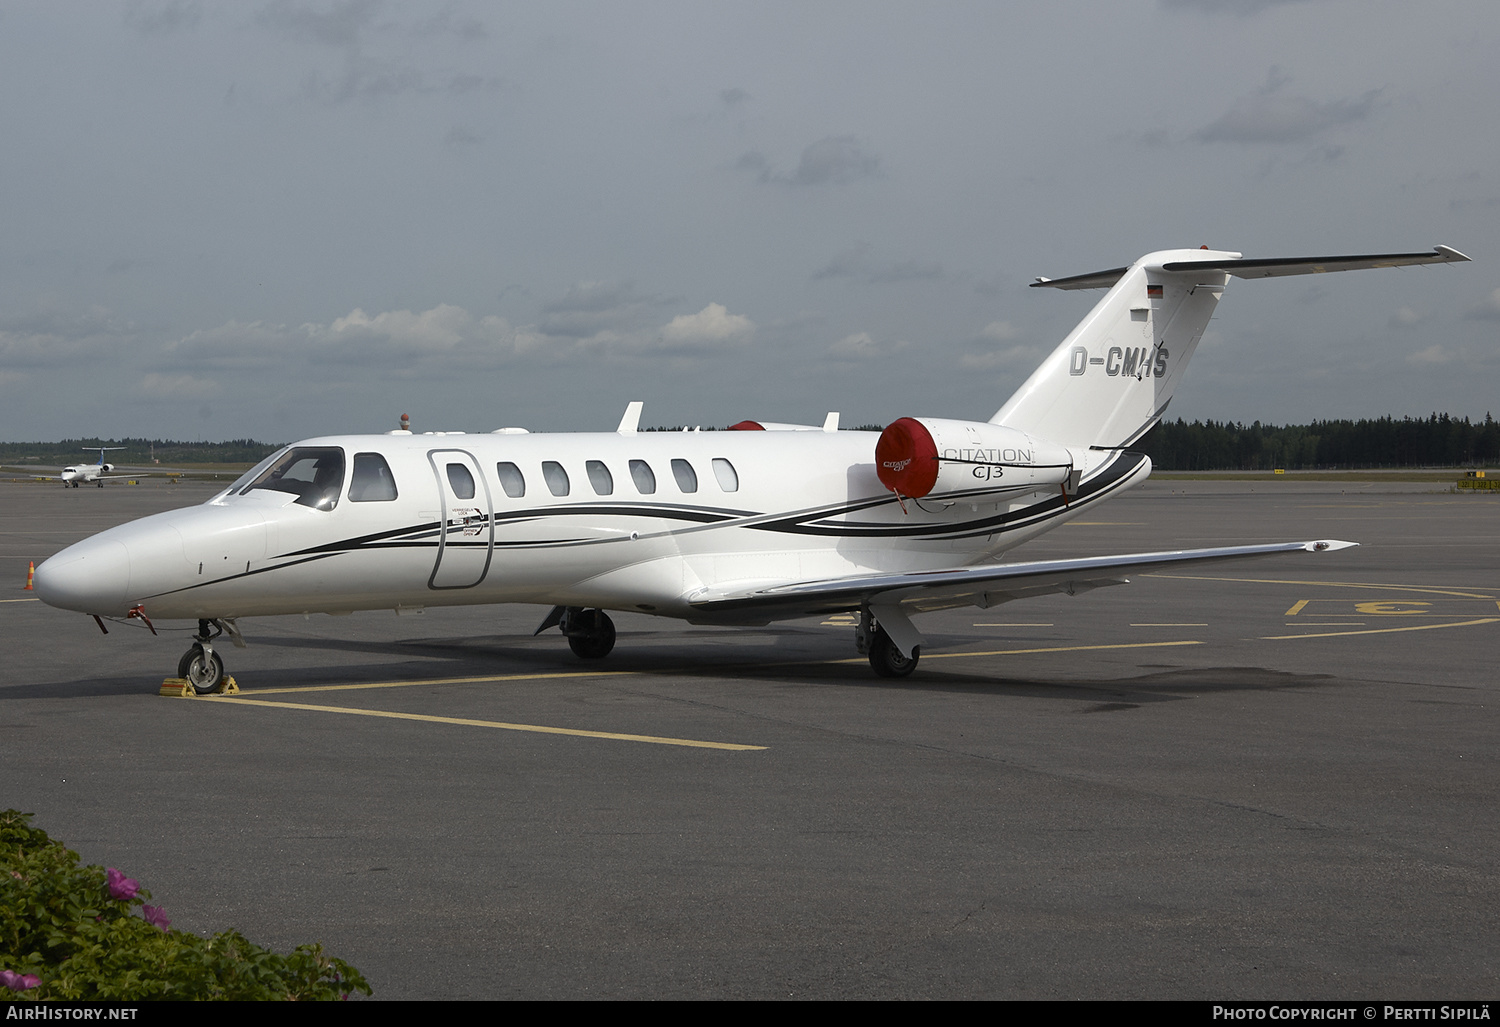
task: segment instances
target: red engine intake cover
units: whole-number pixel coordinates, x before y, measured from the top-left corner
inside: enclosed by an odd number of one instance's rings
[[[939,469],[937,447],[927,428],[914,418],[904,417],[893,422],[885,428],[877,442],[875,452],[877,474],[883,485],[900,495],[917,498],[925,496],[932,490],[937,480]]]

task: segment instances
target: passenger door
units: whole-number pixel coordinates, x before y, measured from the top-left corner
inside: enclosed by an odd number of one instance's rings
[[[490,491],[476,459],[466,451],[454,449],[429,450],[428,458],[435,476],[441,501],[439,543],[435,565],[428,584],[430,589],[456,589],[472,587],[480,583],[486,575],[493,555],[494,533]]]

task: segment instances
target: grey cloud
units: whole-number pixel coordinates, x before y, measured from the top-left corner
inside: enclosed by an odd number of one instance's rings
[[[869,274],[866,257],[870,249],[869,244],[861,243],[834,256],[827,264],[812,275],[812,280],[820,280],[843,277],[863,277]]]
[[[1381,90],[1370,90],[1358,97],[1321,102],[1306,96],[1288,94],[1283,91],[1288,80],[1272,67],[1265,86],[1253,94],[1236,101],[1227,113],[1192,135],[1198,142],[1292,143],[1310,140],[1336,128],[1363,121],[1377,108]]]
[[[1500,289],[1495,289],[1483,301],[1468,310],[1463,316],[1465,320],[1500,320]]]
[[[488,33],[484,25],[479,19],[471,17],[455,17],[450,9],[446,9],[418,26],[417,33],[425,35],[452,35],[466,41],[473,41],[488,38]]]
[[[718,96],[725,107],[733,108],[741,105],[751,99],[750,94],[739,88],[735,87],[722,90]]]
[[[126,8],[124,19],[127,26],[143,34],[169,34],[179,29],[191,29],[197,26],[201,18],[201,0],[169,0],[157,3],[149,3],[144,0],[133,0]]]
[[[355,45],[362,31],[372,20],[380,5],[378,0],[343,0],[318,9],[284,0],[274,0],[257,15],[257,24],[287,39],[339,47]]]
[[[760,182],[799,186],[842,185],[878,174],[879,158],[865,150],[854,136],[829,136],[810,145],[803,150],[797,169],[790,172],[776,172],[765,154],[758,151],[747,151],[737,160],[736,169],[755,172]]]
[[[870,244],[860,243],[838,254],[811,276],[814,281],[842,278],[850,278],[870,284],[889,284],[910,281],[926,281],[943,279],[945,275],[942,265],[936,262],[911,259],[888,265],[880,264],[869,259]]]
[[[1160,0],[1161,7],[1168,10],[1178,9],[1195,10],[1212,14],[1230,14],[1246,17],[1252,16],[1270,8],[1311,2],[1311,0]]]
[[[481,142],[480,137],[460,127],[455,126],[448,131],[444,138],[444,145],[451,147],[462,147],[475,145]]]
[[[798,167],[789,180],[798,185],[844,184],[876,174],[879,158],[864,151],[853,136],[831,136],[810,145],[803,151]]]
[[[602,332],[625,332],[641,327],[653,319],[655,309],[671,301],[667,297],[639,295],[631,281],[581,282],[572,286],[564,296],[544,306],[540,331],[549,336],[579,338],[591,337]]]
[[[945,276],[941,263],[927,261],[909,260],[900,262],[870,275],[868,281],[873,284],[887,284],[908,281],[923,281],[940,280]]]
[[[351,54],[342,73],[333,79],[311,71],[304,79],[302,92],[307,98],[330,104],[342,103],[353,99],[374,100],[409,92],[431,92],[419,70],[390,62]]]

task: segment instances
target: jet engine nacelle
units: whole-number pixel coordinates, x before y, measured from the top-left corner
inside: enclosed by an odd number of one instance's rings
[[[887,488],[901,496],[962,498],[986,493],[1011,492],[1036,486],[1066,484],[1075,464],[1067,447],[1033,437],[1023,431],[995,424],[943,419],[902,417],[884,428],[875,449],[878,478]]]
[[[101,471],[105,473],[115,471],[115,465],[108,463],[103,463],[101,466]]]

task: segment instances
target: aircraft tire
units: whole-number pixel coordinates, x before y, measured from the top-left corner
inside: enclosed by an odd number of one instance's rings
[[[194,644],[183,656],[178,665],[178,677],[185,679],[197,695],[205,695],[214,693],[222,686],[224,675],[222,659],[217,652],[211,652],[207,659],[200,644]]]
[[[897,647],[883,630],[877,630],[869,651],[869,660],[872,668],[878,676],[895,678],[909,676],[915,669],[920,657],[920,647],[914,648],[910,657],[903,656]]]
[[[567,638],[573,653],[583,659],[599,659],[608,655],[613,649],[616,639],[616,631],[611,620],[603,610],[596,610],[595,630],[585,635],[572,635]]]

